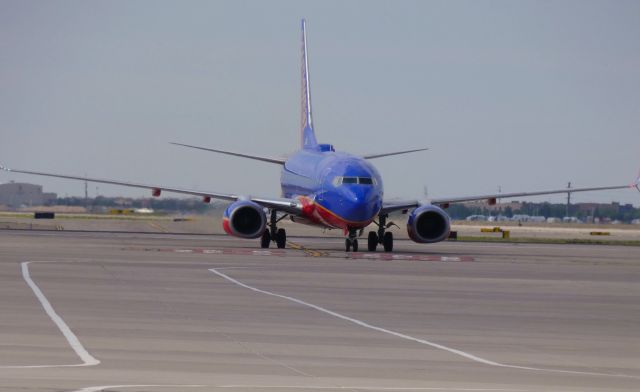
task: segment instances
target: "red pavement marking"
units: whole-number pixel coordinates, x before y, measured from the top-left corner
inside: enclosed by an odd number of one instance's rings
[[[474,260],[472,257],[466,256],[441,256],[427,255],[405,254],[383,253],[351,253],[346,256],[353,259],[368,259],[373,260],[396,261],[429,261],[452,262],[470,262]]]
[[[361,260],[403,261],[421,261],[444,262],[468,262],[475,261],[471,256],[441,256],[413,254],[385,253],[370,253],[362,252],[344,253],[340,252],[338,253],[329,253],[329,257],[345,257],[350,259]],[[156,250],[165,252],[203,254],[245,255],[262,256],[278,256],[282,257],[289,256],[300,256],[298,252],[290,252],[280,249],[268,250],[270,249],[258,250],[239,248],[209,249],[198,248],[192,249],[184,248],[186,249],[163,248]]]
[[[209,254],[242,255],[270,256],[285,256],[287,251],[281,250],[257,250],[237,248],[213,249],[199,249],[201,248],[193,249],[158,249],[158,251],[181,253]]]

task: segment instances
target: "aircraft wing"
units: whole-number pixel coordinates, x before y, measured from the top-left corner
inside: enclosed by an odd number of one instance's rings
[[[629,185],[623,185],[596,187],[576,188],[567,188],[556,190],[535,191],[529,192],[503,193],[491,194],[472,196],[455,197],[445,198],[435,198],[424,201],[415,200],[411,201],[398,201],[383,204],[381,211],[384,214],[399,210],[405,210],[417,207],[424,204],[432,204],[446,207],[450,204],[472,201],[480,201],[485,200],[490,204],[495,204],[496,199],[533,196],[582,192],[635,188],[640,191],[640,176],[635,182]]]
[[[302,206],[299,200],[282,198],[270,198],[254,197],[205,191],[185,189],[158,185],[154,185],[108,179],[77,176],[33,171],[8,168],[0,164],[0,169],[9,172],[51,177],[76,180],[117,185],[147,189],[151,190],[153,196],[158,196],[164,191],[173,193],[184,194],[202,197],[204,202],[208,202],[212,199],[235,201],[241,199],[246,199],[251,200],[264,207],[270,208],[296,215],[301,213]]]

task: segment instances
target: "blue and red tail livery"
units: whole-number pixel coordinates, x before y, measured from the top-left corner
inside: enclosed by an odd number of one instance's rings
[[[301,45],[301,129],[301,148],[306,149],[317,149],[317,142],[313,126],[310,86],[307,45],[306,32],[306,21],[302,18],[301,25],[302,32]]]
[[[358,238],[372,222],[375,226],[367,235],[367,249],[374,252],[380,243],[386,252],[393,250],[393,234],[387,230],[393,223],[387,221],[390,212],[401,210],[409,212],[406,227],[410,238],[417,243],[439,242],[447,238],[450,230],[450,220],[444,209],[452,203],[481,200],[492,203],[498,198],[503,198],[566,193],[567,189],[433,199],[426,201],[415,200],[384,202],[384,190],[381,176],[369,160],[389,156],[422,151],[426,148],[414,148],[398,151],[358,156],[335,150],[331,144],[318,144],[313,124],[307,45],[306,24],[304,18],[301,22],[302,35],[301,46],[301,102],[300,149],[284,158],[234,152],[216,148],[208,148],[179,143],[173,143],[182,146],[275,164],[281,167],[281,197],[256,197],[227,193],[221,193],[114,180],[13,169],[0,165],[0,170],[12,172],[102,183],[149,189],[153,196],[159,196],[162,191],[199,196],[205,203],[214,198],[231,202],[223,215],[223,228],[228,234],[242,238],[260,238],[261,247],[267,248],[273,241],[280,249],[286,246],[286,231],[278,226],[278,222],[287,217],[296,222],[345,231],[345,250],[358,251]],[[612,186],[583,188],[572,188],[570,193],[629,188],[628,184]],[[640,190],[640,175],[631,186]]]

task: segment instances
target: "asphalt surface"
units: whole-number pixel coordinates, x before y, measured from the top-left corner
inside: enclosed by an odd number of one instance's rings
[[[224,236],[0,231],[0,391],[318,391],[404,391],[640,391],[640,250],[636,247],[562,245],[447,243],[426,246],[398,240],[393,256],[385,253],[345,255],[342,240],[329,238],[291,238],[293,249],[261,251],[255,241],[243,241]]]

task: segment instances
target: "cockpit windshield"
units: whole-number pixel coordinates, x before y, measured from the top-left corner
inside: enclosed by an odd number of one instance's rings
[[[334,186],[338,186],[344,184],[353,184],[368,185],[372,185],[376,184],[376,179],[369,177],[356,177],[336,176],[333,181]]]

